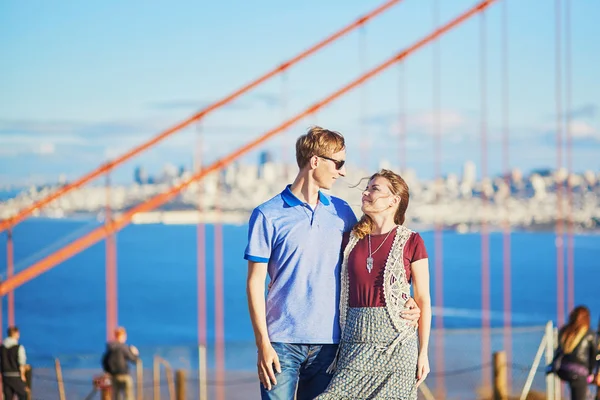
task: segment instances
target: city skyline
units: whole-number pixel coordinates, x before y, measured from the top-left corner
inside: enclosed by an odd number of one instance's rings
[[[444,227],[462,232],[477,229],[485,221],[486,225],[498,229],[507,223],[518,229],[537,230],[552,229],[558,218],[568,218],[573,221],[576,230],[597,230],[600,226],[600,173],[589,171],[583,174],[569,174],[564,170],[540,170],[525,174],[518,169],[512,170],[508,176],[478,179],[476,164],[466,161],[460,174],[450,174],[441,180],[421,180],[413,169],[404,171],[403,176],[410,188],[412,205],[408,226],[416,224],[424,229],[440,222]],[[136,212],[133,216],[133,223],[191,224],[201,222],[245,223],[254,207],[280,192],[283,187],[294,179],[296,170],[271,161],[267,153],[261,153],[261,164],[245,165],[234,163],[222,170],[210,173],[201,181],[192,183],[179,194],[152,211]],[[77,189],[35,212],[35,216],[55,218],[84,217],[102,221],[108,204],[117,217],[171,187],[187,180],[192,173],[184,168],[167,164],[162,175],[154,177],[138,169],[133,180],[138,182],[122,185],[112,184],[109,192],[104,186],[90,185]],[[360,214],[363,179],[369,175],[364,170],[348,168],[347,175],[327,192],[346,200],[356,213]],[[57,186],[31,187],[0,203],[0,218],[5,219],[56,190]],[[382,162],[381,168],[394,168],[386,162]],[[558,191],[565,193],[571,192],[570,196],[558,195]]]
[[[129,175],[123,174],[117,179],[111,179],[112,185],[145,184],[152,184],[163,183],[177,177],[183,176],[192,172],[194,167],[193,162],[177,164],[167,162],[160,166],[154,165],[152,169],[144,165],[132,166]],[[520,174],[524,177],[535,175],[547,176],[559,171],[564,175],[569,173],[566,168],[557,169],[550,166],[542,166],[524,170],[514,166],[508,171],[501,171],[492,174],[488,174],[487,179],[503,179],[508,175]],[[289,171],[295,172],[298,168],[296,164],[282,164],[267,151],[262,150],[255,162],[243,162],[246,160],[237,160],[223,168],[222,172],[232,167],[253,167],[262,165],[261,158],[268,157],[268,162],[284,167]],[[19,190],[25,189],[31,186],[50,187],[57,185],[63,185],[70,182],[65,173],[60,173],[59,175],[46,181],[33,183],[25,182],[14,184],[0,184],[0,190],[6,190],[10,189]],[[440,176],[444,179],[454,176],[463,179],[466,173],[473,176],[476,182],[481,180],[480,171],[476,162],[472,160],[464,160],[462,166],[457,170],[447,170]],[[381,169],[383,165],[401,174],[405,172],[389,160],[381,159],[378,166],[372,171],[364,171],[367,175]],[[570,172],[574,175],[581,176],[591,174],[600,176],[600,168],[598,169],[588,169]],[[428,181],[435,179],[435,177],[420,176],[419,171],[409,167],[407,171],[421,179]],[[93,186],[105,186],[104,180],[98,179],[89,185]],[[348,165],[352,169],[359,169],[360,165]],[[472,169],[473,172],[466,172],[466,169]]]

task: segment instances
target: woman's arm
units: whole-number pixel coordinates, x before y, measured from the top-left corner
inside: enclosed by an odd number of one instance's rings
[[[417,368],[417,386],[424,381],[430,370],[429,366],[428,351],[432,315],[429,276],[429,268],[428,259],[422,259],[411,263],[411,268],[413,284],[414,297],[417,304],[421,311],[421,316],[418,327],[419,341],[419,352]]]
[[[597,339],[593,333],[590,333],[589,354],[589,371],[590,375],[594,374],[597,370],[596,366],[598,362],[597,356],[598,356],[598,347]]]

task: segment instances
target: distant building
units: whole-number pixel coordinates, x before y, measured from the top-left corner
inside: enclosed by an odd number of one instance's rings
[[[267,179],[272,182],[276,177],[274,173],[273,157],[271,153],[265,150],[260,153],[259,158],[258,179]]]
[[[471,161],[464,162],[462,178],[462,183],[471,187],[476,183],[476,167],[475,163]]]
[[[166,163],[163,168],[163,181],[169,182],[173,179],[177,177],[178,177],[178,168],[172,164],[168,163]]]
[[[460,192],[463,197],[468,198],[472,197],[474,187],[476,183],[476,167],[475,163],[471,161],[464,162],[461,184],[460,185]]]
[[[263,166],[264,164],[273,162],[273,156],[271,152],[267,150],[263,151],[259,154],[259,166]]]
[[[143,185],[148,183],[148,177],[147,173],[143,167],[139,166],[135,168],[134,177],[135,184],[136,183],[140,185]]]
[[[68,182],[65,174],[63,172],[61,175],[60,173],[58,180],[58,184],[62,186],[66,185]]]

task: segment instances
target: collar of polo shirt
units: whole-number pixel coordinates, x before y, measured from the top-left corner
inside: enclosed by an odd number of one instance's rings
[[[293,194],[291,190],[291,185],[288,185],[282,193],[282,197],[285,202],[288,206],[292,207],[305,204]],[[324,206],[328,206],[330,203],[329,199],[319,190],[319,200]]]

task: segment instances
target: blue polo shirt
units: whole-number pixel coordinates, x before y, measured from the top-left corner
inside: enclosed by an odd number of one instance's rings
[[[319,192],[319,202],[314,210],[295,196],[288,185],[283,192],[254,209],[249,222],[248,243],[244,258],[251,261],[267,263],[271,286],[266,297],[266,318],[270,342],[327,344],[338,343],[340,338],[339,319],[339,309],[341,246],[343,233],[351,230],[357,220],[351,208],[345,201]]]

